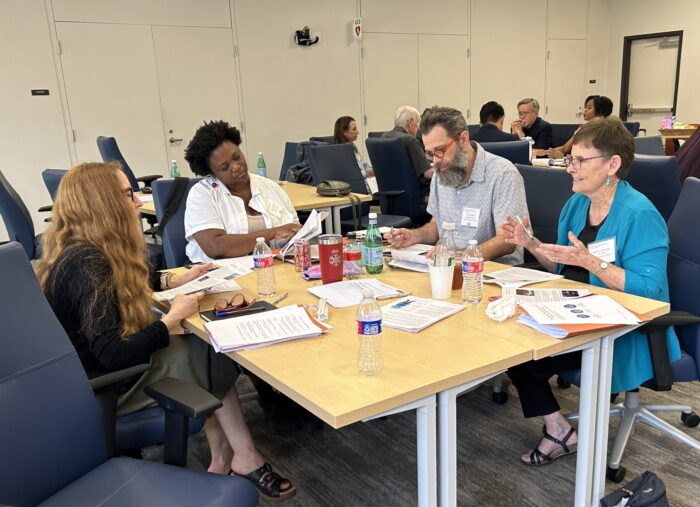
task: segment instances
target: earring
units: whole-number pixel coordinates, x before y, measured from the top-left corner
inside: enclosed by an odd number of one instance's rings
[[[611,184],[611,179],[609,176],[606,181],[606,185],[608,188]]]

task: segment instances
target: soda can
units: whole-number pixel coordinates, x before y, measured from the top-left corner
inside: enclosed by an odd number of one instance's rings
[[[307,270],[311,265],[311,257],[309,241],[304,239],[300,239],[295,241],[294,248],[294,259],[295,271],[299,272],[303,272]]]

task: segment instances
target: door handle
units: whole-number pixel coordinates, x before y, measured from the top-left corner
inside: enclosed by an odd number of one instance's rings
[[[177,138],[171,137],[170,136],[169,141],[171,144],[175,144],[175,143],[183,141],[183,139],[181,138]]]

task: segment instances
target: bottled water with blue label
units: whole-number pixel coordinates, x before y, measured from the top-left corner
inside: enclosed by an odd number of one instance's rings
[[[383,366],[383,359],[381,339],[382,325],[382,315],[381,310],[376,301],[372,291],[364,291],[362,299],[357,309],[356,315],[358,339],[359,343],[358,356],[358,366],[360,373],[370,376],[375,376],[381,373]]]

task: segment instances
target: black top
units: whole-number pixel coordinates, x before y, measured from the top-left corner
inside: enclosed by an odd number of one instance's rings
[[[485,123],[472,135],[470,135],[470,139],[477,142],[494,142],[517,141],[520,139],[514,134],[510,134],[499,129],[497,125],[490,123]]]
[[[400,127],[395,127],[391,131],[383,132],[381,138],[399,138],[405,147],[410,160],[418,178],[420,188],[423,195],[428,196],[430,189],[430,179],[424,177],[422,174],[430,168],[430,163],[425,157],[423,143],[417,139],[417,137],[410,134],[404,129]]]
[[[110,285],[111,271],[108,263],[99,249],[89,244],[81,243],[67,249],[57,260],[47,280],[45,291],[48,302],[74,345],[84,368],[90,378],[138,364],[149,362],[151,353],[158,349],[169,345],[169,333],[166,325],[161,320],[156,320],[145,328],[126,337],[122,337],[120,331],[121,322],[115,293],[103,290]],[[100,303],[91,308],[89,303],[96,291],[102,293]],[[157,290],[159,286],[159,275],[153,272],[150,285]]]
[[[565,278],[570,280],[588,284],[589,282],[589,270],[586,269],[579,266],[565,265],[561,273]],[[596,239],[598,231],[605,221],[605,219],[599,224],[596,226],[590,225],[590,218],[587,217],[586,225],[577,238],[587,247],[589,243],[594,242]]]
[[[539,117],[538,117],[530,128],[523,128],[523,132],[534,140],[534,148],[541,149],[548,149],[552,147],[553,140],[552,127],[548,122]]]

